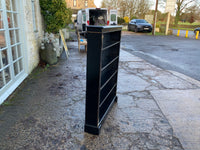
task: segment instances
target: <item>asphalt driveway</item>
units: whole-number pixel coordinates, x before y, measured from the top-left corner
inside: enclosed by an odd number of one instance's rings
[[[195,35],[193,31],[188,31],[188,37],[191,38],[195,38]],[[186,30],[180,30],[179,36],[184,37],[185,37],[186,33]],[[177,29],[173,29],[173,35],[177,35],[178,30]]]
[[[148,35],[144,33],[139,33],[137,34],[133,32],[123,32],[122,36],[122,40],[121,47],[122,49],[130,52],[135,55],[140,57],[153,64],[164,69],[176,71],[182,73],[200,81],[200,48],[200,40],[199,40],[188,38],[173,36],[154,36]]]

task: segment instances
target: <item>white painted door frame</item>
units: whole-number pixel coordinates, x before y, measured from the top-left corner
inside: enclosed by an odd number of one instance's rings
[[[25,64],[26,64],[27,59],[25,59],[25,53],[24,34],[24,26],[23,28],[24,23],[22,11],[22,6],[21,8],[23,2],[20,0],[1,0],[0,5],[0,104],[16,89],[27,76],[27,69]]]

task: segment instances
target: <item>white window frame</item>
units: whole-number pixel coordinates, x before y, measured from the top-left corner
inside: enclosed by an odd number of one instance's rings
[[[88,0],[85,0],[85,7],[88,7]]]
[[[17,12],[13,11],[6,11],[6,0],[1,0],[1,2],[0,2],[2,7],[1,10],[3,10],[3,17],[4,23],[3,21],[4,27],[4,29],[0,29],[5,31],[6,47],[9,57],[8,56],[9,65],[8,63],[10,74],[11,80],[2,88],[0,90],[0,104],[2,104],[4,100],[6,100],[12,93],[23,81],[28,75],[27,72],[28,69],[27,68],[28,64],[24,62],[28,62],[27,59],[27,54],[25,50],[26,46],[24,43],[27,43],[25,42],[26,40],[24,30],[24,23],[22,23],[24,18],[23,14],[24,10],[23,6],[25,5],[24,1],[19,0],[15,0],[16,2],[16,8],[18,8],[18,10]],[[8,28],[8,21],[4,21],[7,20],[7,12],[17,13],[18,14],[17,18],[18,22],[18,27]],[[9,31],[11,30],[18,30],[20,35],[19,38],[20,42],[15,44],[11,46],[11,40],[9,36]],[[13,61],[12,58],[12,52],[11,47],[19,44],[21,46],[21,50],[22,56]],[[13,65],[18,59],[22,59],[23,70],[15,76],[14,73],[14,69]],[[18,62],[17,68],[19,69],[19,64]],[[14,37],[16,41],[15,33],[14,36]],[[13,19],[9,20],[12,21],[13,21]]]
[[[77,7],[77,0],[73,0],[73,7]]]
[[[32,10],[33,26],[34,32],[35,32],[39,31],[37,29],[36,19],[35,6],[35,0],[31,0]]]

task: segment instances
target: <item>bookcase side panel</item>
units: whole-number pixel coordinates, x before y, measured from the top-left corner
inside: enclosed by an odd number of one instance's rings
[[[88,33],[88,42],[87,61],[87,69],[86,92],[86,113],[85,124],[89,126],[98,127],[99,117],[99,98],[100,92],[99,94],[100,88],[100,77],[101,59],[102,38],[102,35],[99,33]]]

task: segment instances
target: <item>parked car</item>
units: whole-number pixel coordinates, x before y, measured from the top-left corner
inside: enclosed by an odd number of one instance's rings
[[[145,31],[150,32],[152,31],[152,25],[145,20],[143,19],[134,19],[130,21],[128,25],[128,31],[132,31],[137,32],[141,31],[141,32]]]
[[[198,30],[200,33],[200,27],[196,28],[194,30],[195,36]]]

